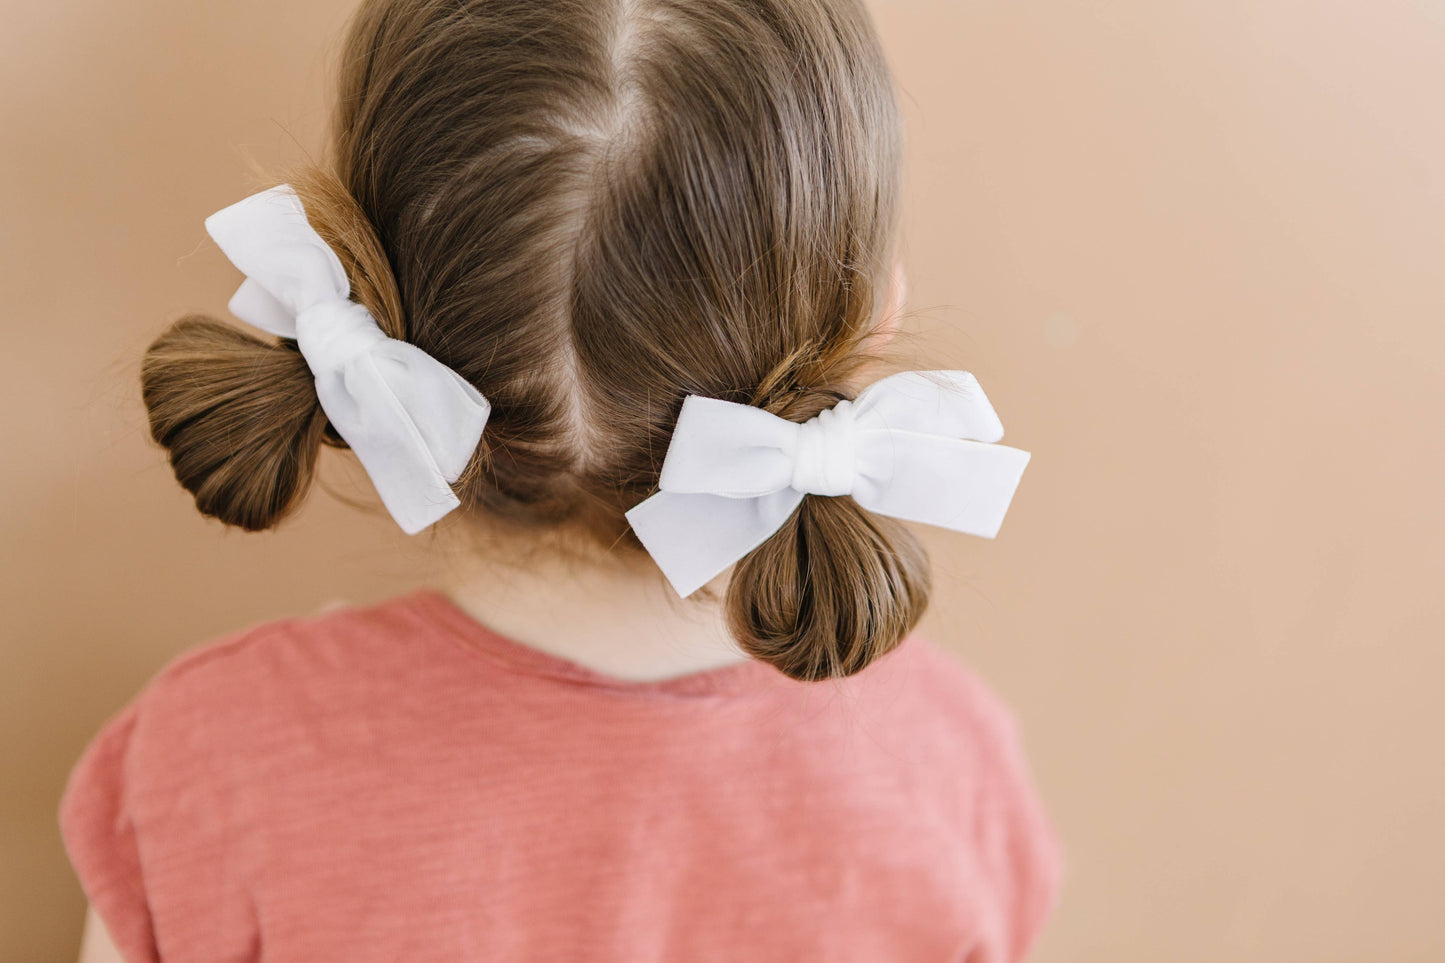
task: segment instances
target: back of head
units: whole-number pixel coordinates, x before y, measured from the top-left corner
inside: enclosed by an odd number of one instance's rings
[[[855,392],[885,295],[898,212],[901,137],[891,78],[868,17],[857,0],[370,0],[357,14],[345,50],[331,164],[293,181],[319,234],[340,254],[354,292],[388,334],[414,343],[473,383],[493,405],[481,447],[455,489],[467,509],[523,527],[576,526],[609,543],[635,544],[622,514],[652,493],[682,400],[690,393],[757,406],[792,421],[803,421]],[[273,526],[300,501],[323,440],[336,444],[293,344],[269,345],[220,323],[192,316],[177,323],[149,352],[142,379],[155,433],[202,512],[251,530]],[[743,648],[797,679],[854,673],[900,642],[927,604],[928,566],[919,544],[899,523],[864,512],[851,498],[808,496],[782,529],[735,566],[727,591],[728,622]]]

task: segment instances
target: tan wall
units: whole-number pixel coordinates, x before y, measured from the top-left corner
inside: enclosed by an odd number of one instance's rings
[[[1070,850],[1067,893],[1037,955],[1047,961],[1439,960],[1445,957],[1441,676],[1445,379],[1445,7],[1435,0],[1121,0],[1117,2],[878,0],[876,10],[906,93],[910,143],[908,244],[913,306],[932,359],[973,369],[1032,462],[998,541],[931,536],[945,584],[930,629],[976,665],[1019,709],[1041,786]],[[249,538],[200,520],[145,437],[135,384],[138,353],[167,320],[191,308],[221,312],[236,277],[204,238],[200,219],[247,190],[245,157],[283,163],[320,143],[331,41],[350,4],[341,0],[149,3],[0,1],[0,391],[0,591],[5,669],[0,675],[0,959],[60,961],[73,956],[83,903],[54,831],[54,805],[68,767],[98,725],[174,652],[234,627],[343,596],[360,600],[392,593],[424,577],[424,545],[406,543],[382,516],[359,514],[321,492],[283,533]],[[336,486],[357,492],[356,476],[331,465]]]

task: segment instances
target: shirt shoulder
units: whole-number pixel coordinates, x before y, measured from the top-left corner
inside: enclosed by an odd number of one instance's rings
[[[244,692],[263,697],[256,687],[303,686],[336,681],[339,677],[383,673],[420,645],[431,645],[434,632],[410,615],[406,596],[370,606],[338,605],[317,614],[276,619],[186,649],[164,666],[143,688],[137,699],[153,704]]]
[[[957,772],[969,782],[973,802],[971,819],[980,866],[998,900],[1002,930],[997,936],[1005,948],[1005,959],[1025,959],[1058,901],[1065,867],[1062,843],[1038,789],[1017,713],[981,676],[956,657],[924,637],[916,636],[908,642],[918,679],[919,697],[927,702],[932,716],[946,729],[958,753],[965,757]]]
[[[345,742],[365,717],[365,706],[384,688],[404,688],[416,673],[437,662],[416,650],[437,644],[412,615],[403,598],[373,606],[341,608],[318,615],[275,620],[193,646],[170,660],[95,734],[70,772],[59,804],[58,821],[67,854],[89,900],[126,960],[160,960],[165,939],[188,939],[218,960],[254,938],[255,922],[244,915],[248,900],[234,898],[246,835],[242,831],[258,793],[285,781],[299,749]],[[215,907],[217,916],[189,920],[188,899]]]
[[[920,697],[928,701],[931,708],[942,722],[968,738],[988,745],[997,752],[1021,751],[1021,729],[1016,712],[982,676],[962,660],[925,636],[915,635],[906,644],[919,679]]]
[[[408,595],[367,606],[339,606],[317,614],[276,619],[187,649],[158,671],[132,701],[137,735],[158,751],[172,753],[172,768],[190,757],[189,749],[211,757],[222,751],[264,750],[268,733],[282,734],[297,726],[325,725],[339,713],[354,710],[363,714],[378,703],[428,686],[435,687],[449,672],[448,656],[458,651],[437,627],[419,615]]]

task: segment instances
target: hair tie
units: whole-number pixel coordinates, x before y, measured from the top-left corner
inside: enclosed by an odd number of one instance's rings
[[[989,538],[995,538],[1031,453],[995,443],[1003,436],[1003,426],[973,375],[962,370],[898,373],[870,385],[852,402],[845,401],[801,425],[758,408],[700,396],[686,397],[661,468],[659,491],[626,513],[633,530],[679,594],[685,598],[761,544],[782,526],[806,495],[851,496],[864,510]]]
[[[251,196],[206,218],[206,229],[232,263],[247,276],[228,305],[237,318],[279,337],[295,339],[315,379],[319,403],[335,430],[355,452],[391,515],[408,535],[422,531],[461,504],[450,485],[460,477],[476,449],[490,412],[489,402],[464,378],[414,345],[388,337],[365,307],[350,300],[350,285],[340,259],[309,224],[301,201],[287,184]]]

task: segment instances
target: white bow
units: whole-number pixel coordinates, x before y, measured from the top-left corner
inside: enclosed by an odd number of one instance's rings
[[[679,594],[685,598],[761,544],[782,526],[806,494],[832,496],[851,495],[864,510],[990,538],[995,537],[1031,454],[995,443],[1004,435],[1002,425],[974,376],[964,371],[904,372],[877,381],[851,402],[845,401],[800,425],[758,408],[700,396],[686,397],[663,463],[658,492],[626,513],[633,530]]]
[[[350,285],[340,259],[309,224],[301,201],[287,184],[251,196],[206,218],[206,229],[233,264],[247,277],[229,303],[230,310],[244,321],[279,337],[295,339],[314,376],[319,403],[333,426],[361,461],[389,512],[409,535],[425,529],[461,504],[451,487],[471,460],[490,412],[490,405],[472,384],[416,346],[386,336],[365,307],[349,299]]]

